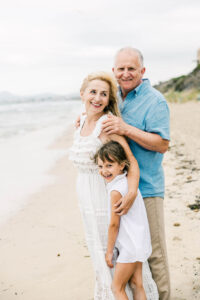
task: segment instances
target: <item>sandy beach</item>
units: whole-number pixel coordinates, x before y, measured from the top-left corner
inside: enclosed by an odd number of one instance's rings
[[[54,180],[52,184],[44,187],[30,196],[21,210],[0,227],[0,300],[81,300],[92,300],[94,284],[92,267],[89,255],[85,244],[81,218],[78,207],[75,189],[76,171],[65,155],[56,162],[55,166],[48,172]],[[200,199],[200,103],[193,102],[182,104],[170,104],[171,118],[171,138],[170,149],[165,155],[164,164],[166,180],[165,215],[166,233],[172,288],[172,300],[191,300],[200,299],[200,243],[199,232],[200,210],[192,210],[187,206]],[[68,130],[61,138],[57,139],[52,146],[61,149],[67,149],[72,144],[72,132]]]

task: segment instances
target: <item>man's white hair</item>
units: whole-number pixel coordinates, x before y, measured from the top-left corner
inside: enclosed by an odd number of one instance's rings
[[[117,51],[117,52],[115,56],[114,62],[114,66],[118,55],[122,52],[130,52],[138,55],[138,57],[142,68],[144,65],[144,59],[142,54],[141,51],[136,48],[130,47],[124,47]]]

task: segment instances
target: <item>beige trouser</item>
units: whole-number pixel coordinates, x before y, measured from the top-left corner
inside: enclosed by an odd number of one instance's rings
[[[157,197],[148,198],[144,198],[144,202],[146,207],[149,224],[151,236],[152,249],[152,253],[148,261],[151,269],[152,275],[157,285],[159,294],[159,300],[170,300],[170,285],[169,270],[167,258],[166,242],[165,238],[164,217],[163,202],[163,198]]]

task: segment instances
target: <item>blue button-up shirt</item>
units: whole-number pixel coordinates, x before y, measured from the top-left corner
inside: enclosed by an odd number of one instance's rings
[[[119,106],[123,120],[130,125],[138,128],[144,131],[159,134],[163,139],[170,140],[169,129],[169,109],[165,99],[161,93],[152,87],[148,79],[144,79],[140,85],[133,90],[129,92],[123,102],[120,91],[119,93]],[[147,150],[132,140],[129,140],[129,145],[134,155],[138,162],[140,170],[140,178],[139,187],[143,197],[164,197],[164,174],[162,164],[163,154],[153,151]]]

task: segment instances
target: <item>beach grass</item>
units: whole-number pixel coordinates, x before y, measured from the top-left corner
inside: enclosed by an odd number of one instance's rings
[[[200,101],[200,90],[194,89],[190,89],[192,90],[185,90],[180,92],[178,91],[170,90],[165,93],[164,94],[164,95],[168,102],[173,103],[185,103],[189,101]]]

